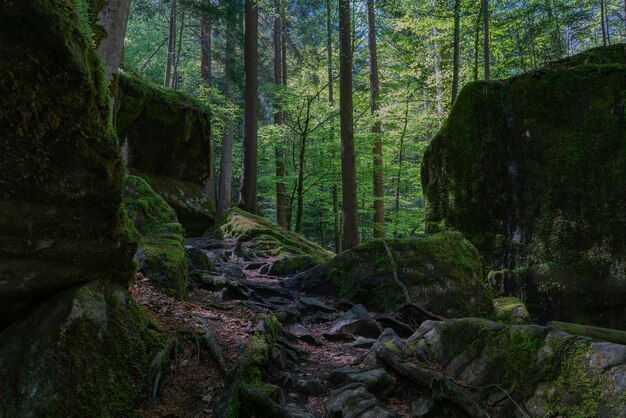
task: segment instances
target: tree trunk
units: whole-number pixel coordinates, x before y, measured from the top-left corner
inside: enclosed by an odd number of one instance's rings
[[[489,0],[483,0],[483,21],[484,43],[484,77],[485,81],[490,81],[490,58],[489,35]]]
[[[201,46],[201,76],[207,87],[212,87],[212,64],[211,60],[212,56],[212,27],[210,18],[204,15],[201,19],[201,34],[200,38]],[[217,206],[216,184],[215,153],[215,139],[211,130],[210,141],[211,156],[209,170],[209,177],[206,183],[206,192],[210,200]]]
[[[223,215],[230,207],[232,199],[232,157],[234,121],[229,111],[224,122],[224,130],[222,138],[219,189],[217,208],[218,215]],[[236,30],[233,16],[227,16],[227,21],[224,34],[225,38],[225,50],[231,52],[225,57],[224,68],[224,96],[229,103],[234,102],[233,81],[233,74],[234,54],[235,44],[233,41],[233,37]]]
[[[182,8],[181,17],[180,31],[178,37],[178,44],[176,50],[174,62],[174,67],[172,79],[172,89],[178,90],[179,86],[179,73],[178,71],[181,53],[182,47],[182,42],[183,34],[185,23],[185,10],[186,9]]]
[[[326,248],[326,243],[325,224],[324,219],[323,200],[320,198],[318,202],[319,212],[319,225],[320,239],[320,243],[322,247]]]
[[[474,59],[473,78],[474,82],[478,80],[479,64],[479,54],[480,36],[480,32],[481,24],[483,13],[484,2],[481,1],[479,12],[476,21],[474,35]]]
[[[303,133],[301,136],[300,150],[299,155],[298,180],[297,181],[297,193],[296,195],[297,203],[296,220],[295,229],[294,229],[296,233],[301,233],[302,227],[303,208],[304,180],[304,171],[305,153],[307,138],[307,134]],[[306,123],[308,125],[308,118]]]
[[[373,167],[374,221],[373,234],[374,238],[385,238],[385,230],[384,197],[383,170],[382,147],[382,131],[381,122],[377,119],[372,128],[372,132],[375,136],[375,143],[373,151]],[[369,57],[370,104],[372,116],[377,117],[379,97],[379,85],[376,36],[376,28],[374,0],[367,0],[368,45]]]
[[[408,124],[408,119],[410,99],[411,95],[407,95],[406,105],[405,109],[403,129],[402,133],[400,137],[399,145],[398,166],[398,172],[396,180],[395,201],[394,211],[395,213],[395,227],[396,231],[393,236],[397,237],[398,235],[397,228],[399,224],[400,204],[400,192],[401,176],[403,168],[404,156],[404,141],[407,130]]]
[[[332,18],[331,0],[326,0],[326,18],[327,40],[327,63],[328,85],[329,102],[331,105],[334,103],[333,90],[333,86],[332,79],[333,81],[332,70],[332,31],[331,16]]]
[[[340,114],[342,167],[343,205],[344,222],[343,235],[343,249],[349,249],[359,244],[358,209],[356,179],[355,154],[353,131],[352,75],[352,36],[349,0],[339,0],[340,55]]]
[[[451,105],[453,105],[455,101],[458,94],[459,86],[460,60],[460,6],[461,0],[455,0],[454,9],[454,30],[453,63],[453,75],[452,84],[451,101]]]
[[[286,190],[284,182],[281,179],[285,177],[284,154],[281,142],[275,147],[275,170],[277,179],[279,179],[276,184],[276,214],[278,224],[284,228],[288,227],[287,217]],[[276,86],[282,85],[282,68],[283,64],[281,43],[282,39],[281,8],[281,0],[275,0],[275,10],[273,39],[274,53],[274,82]],[[283,125],[284,119],[281,108],[278,104],[275,106],[274,120],[275,125]]]
[[[98,52],[102,60],[106,76],[108,82],[111,83],[114,74],[119,68],[123,56],[124,42],[131,0],[108,0],[101,9],[97,11],[97,25],[103,28],[103,34],[101,38],[97,40],[97,44]],[[95,0],[90,0],[92,7],[97,3]]]
[[[333,185],[332,191],[333,205],[334,227],[334,237],[335,251],[337,254],[341,252],[341,233],[339,205],[338,193],[338,189],[336,185]]]
[[[245,0],[245,29],[244,52],[244,72],[245,76],[244,87],[244,121],[243,144],[243,162],[240,194],[238,206],[242,209],[255,214],[257,213],[257,138],[257,112],[258,90],[258,9],[256,0]]]
[[[165,87],[171,87],[171,80],[172,70],[174,62],[174,58],[176,43],[176,0],[171,0],[169,22],[168,43],[168,47],[167,52],[165,73],[164,82]]]
[[[438,31],[435,29],[433,29],[433,35],[434,41],[433,45],[434,59],[435,83],[436,95],[436,99],[437,115],[440,124],[444,116],[445,112],[443,101],[443,85],[442,81],[441,58],[441,54],[439,50],[438,38]]]

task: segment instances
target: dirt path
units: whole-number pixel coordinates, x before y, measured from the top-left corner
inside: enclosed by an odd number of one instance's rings
[[[149,417],[211,417],[218,402],[226,374],[231,371],[250,340],[261,315],[272,314],[282,323],[291,344],[288,357],[270,366],[263,377],[266,382],[280,388],[280,402],[302,412],[294,413],[294,417],[326,417],[326,403],[331,389],[328,379],[329,372],[349,366],[359,370],[368,367],[362,361],[375,339],[359,339],[359,347],[354,346],[356,336],[340,332],[330,335],[332,326],[341,315],[353,306],[347,302],[328,298],[310,298],[282,288],[279,283],[285,278],[270,275],[273,257],[258,253],[244,261],[234,253],[254,254],[254,242],[238,244],[233,241],[219,241],[200,238],[187,240],[188,249],[204,254],[211,262],[210,271],[202,270],[202,266],[190,265],[191,287],[186,301],[179,301],[161,294],[152,284],[150,280],[139,275],[131,291],[136,300],[175,342],[170,355],[172,365],[147,396],[138,411]],[[398,389],[391,397],[386,397],[380,405],[397,416],[409,416],[410,396]],[[222,359],[217,358],[208,336],[218,343]]]

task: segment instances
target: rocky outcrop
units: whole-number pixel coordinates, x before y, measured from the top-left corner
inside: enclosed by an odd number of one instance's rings
[[[270,256],[273,260],[269,273],[280,276],[292,274],[311,268],[332,258],[333,254],[314,243],[307,240],[300,235],[279,226],[265,218],[248,213],[234,207],[223,217],[219,221],[209,235],[215,238],[235,239],[240,243],[250,243],[247,249],[242,245],[238,245],[236,254],[246,259],[253,259],[259,255]]]
[[[492,311],[490,298],[483,282],[482,269],[478,251],[460,234],[453,231],[431,235],[387,241],[396,264],[399,280],[406,286],[412,301],[420,304],[435,313],[448,316],[490,316]],[[406,302],[403,291],[394,281],[392,264],[384,248],[382,240],[373,240],[338,255],[329,262],[294,276],[282,283],[285,287],[311,293],[345,298],[373,309],[388,311]]]
[[[123,170],[118,144],[110,128],[108,84],[94,46],[87,5],[83,0],[30,0],[0,3],[0,96],[0,379],[0,417],[77,416],[121,416],[133,406],[133,401],[144,388],[151,360],[161,345],[159,333],[150,328],[147,321],[125,290],[135,273],[133,258],[136,247],[131,224],[120,205]]]
[[[412,350],[437,362],[462,384],[477,389],[481,399],[496,408],[502,416],[513,417],[577,416],[594,417],[626,417],[626,346],[570,335],[552,328],[533,325],[508,326],[481,319],[469,318],[444,322],[427,320],[409,340]]]
[[[207,192],[213,159],[210,143],[210,118],[208,112],[203,106],[192,99],[180,93],[153,85],[136,75],[126,72],[120,72],[119,77],[118,111],[116,115],[116,126],[118,135],[122,143],[122,151],[130,172],[144,178],[156,192],[160,194],[175,211],[187,234],[191,236],[200,236],[215,223],[214,199],[208,196]]]
[[[188,262],[184,247],[183,227],[178,223],[175,213],[160,196],[156,194],[144,180],[135,176],[126,176],[124,183],[123,204],[139,235],[139,250],[135,257],[139,264],[140,271],[150,278],[164,292],[179,299],[183,298],[186,294],[188,282]]]
[[[450,227],[461,231],[480,250],[487,270],[500,270],[505,281],[498,286],[505,296],[518,296],[525,300],[531,313],[540,320],[561,319],[612,327],[626,327],[626,215],[624,195],[626,188],[626,120],[624,116],[624,92],[626,88],[626,46],[618,45],[591,50],[578,56],[554,63],[534,72],[499,81],[470,83],[463,89],[442,129],[427,148],[422,169],[422,181],[426,204],[427,231]]]

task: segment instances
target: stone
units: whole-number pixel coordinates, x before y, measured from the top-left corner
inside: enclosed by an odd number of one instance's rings
[[[531,321],[528,311],[524,303],[521,299],[514,297],[505,297],[501,298],[497,298],[493,300],[493,305],[496,321],[511,324],[529,324]]]
[[[294,405],[285,405],[283,408],[287,414],[288,418],[314,418],[314,416],[306,412]]]
[[[437,404],[431,397],[422,396],[415,399],[412,403],[412,413],[411,418],[422,418],[435,417],[438,411]]]
[[[371,347],[368,351],[368,354],[375,354],[382,346],[389,348],[393,350],[402,352],[407,350],[408,348],[407,344],[396,334],[394,330],[390,328],[386,328],[380,335],[376,341]]]
[[[268,256],[275,257],[278,262],[278,267],[276,261],[269,274],[278,275],[288,275],[299,271],[312,265],[323,263],[333,257],[333,253],[324,249],[318,245],[305,239],[300,235],[279,226],[268,219],[248,213],[237,208],[232,208],[218,221],[214,228],[207,233],[208,237],[222,239],[236,239],[239,247],[238,255],[247,258],[253,258],[262,253]],[[301,263],[306,258],[306,267]],[[276,269],[280,266],[280,272]]]
[[[143,177],[158,194],[162,196],[176,212],[179,220],[185,229],[187,235],[198,237],[215,224],[216,217],[213,197],[206,195],[213,159],[210,140],[211,132],[209,112],[203,105],[182,93],[161,88],[130,72],[120,71],[118,79],[119,91],[117,100],[119,104],[116,120],[116,128],[130,173]]]
[[[302,315],[305,316],[313,314],[317,312],[333,313],[337,310],[325,304],[319,300],[313,297],[308,297],[304,296],[300,297],[298,305]]]
[[[135,258],[138,262],[140,271],[149,278],[166,294],[182,299],[186,294],[188,283],[188,263],[186,254],[183,244],[184,239],[182,226],[177,222],[176,214],[159,195],[155,193],[147,183],[139,177],[133,176],[126,176],[124,183],[123,204],[140,237],[140,245]]]
[[[331,392],[329,397],[326,402],[326,409],[329,416],[339,418],[363,418],[368,417],[375,418],[395,418],[395,415],[382,408],[376,397],[369,393],[363,385],[358,383],[353,383],[344,386]]]
[[[307,328],[300,324],[294,324],[288,329],[291,333],[301,340],[311,345],[320,346],[324,345],[322,341],[311,333]]]
[[[354,306],[351,310],[345,313],[335,320],[329,332],[331,334],[343,333],[372,338],[376,338],[380,335],[381,331],[379,326],[367,311],[364,306],[359,304]]]
[[[479,396],[487,401],[503,416],[516,416],[518,408],[515,404],[524,405],[530,417],[563,416],[625,417],[626,401],[623,396],[626,390],[626,346],[571,335],[552,328],[535,325],[505,325],[482,319],[468,318],[444,321],[425,321],[410,339],[412,349],[419,350],[436,362],[461,383],[482,388],[478,390]],[[503,398],[503,391],[507,392],[513,400]]]
[[[295,389],[299,392],[309,396],[317,396],[322,395],[327,393],[328,391],[327,387],[321,382],[317,380],[298,380],[295,385]]]
[[[458,232],[444,232],[435,234],[387,241],[397,266],[399,279],[407,288],[412,301],[437,314],[448,317],[479,316],[489,317],[492,313],[491,298],[483,279],[483,272],[480,256],[475,247]],[[304,292],[310,295],[320,295],[346,298],[352,302],[362,304],[375,311],[384,312],[391,311],[406,302],[403,290],[395,281],[390,261],[381,239],[374,239],[337,255],[330,261],[282,281],[281,285],[287,288]]]
[[[377,340],[377,339],[361,337],[357,337],[356,340],[351,343],[351,347],[356,348],[362,348],[369,349]]]
[[[614,117],[623,113],[623,92],[626,87],[626,47],[622,44],[603,48],[598,48],[546,65],[541,69],[495,82],[469,83],[460,93],[446,121],[425,152],[421,178],[425,201],[426,228],[429,233],[448,227],[462,232],[478,249],[483,257],[486,270],[503,271],[514,282],[506,285],[510,289],[502,296],[516,296],[526,301],[529,310],[539,322],[558,320],[619,329],[626,329],[626,265],[624,193],[626,186],[626,167],[624,134],[625,122]]]
[[[380,368],[357,370],[350,367],[343,367],[330,372],[328,376],[329,383],[335,387],[339,387],[353,383],[359,383],[364,385],[366,389],[380,399],[384,399],[390,396],[394,392],[395,379],[387,373],[384,369]]]
[[[184,247],[188,263],[188,269],[190,272],[197,271],[214,271],[214,266],[210,259],[207,255],[206,251],[194,246],[188,245]]]

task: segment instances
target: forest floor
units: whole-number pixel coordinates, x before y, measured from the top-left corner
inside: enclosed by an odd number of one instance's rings
[[[366,367],[362,361],[369,350],[353,346],[354,337],[340,334],[334,338],[328,334],[335,320],[352,306],[348,303],[330,298],[318,298],[304,305],[299,297],[281,287],[280,283],[284,278],[265,274],[274,259],[259,252],[254,259],[245,260],[235,255],[236,242],[198,238],[186,240],[186,244],[210,253],[217,261],[213,275],[236,281],[236,286],[207,286],[192,285],[185,301],[179,301],[162,294],[149,279],[139,274],[131,290],[134,297],[151,318],[159,324],[170,340],[174,341],[169,368],[138,407],[137,412],[147,417],[211,417],[219,400],[226,376],[236,365],[263,315],[272,314],[279,318],[292,342],[287,360],[271,366],[264,374],[264,380],[279,387],[283,404],[306,411],[316,417],[326,416],[325,403],[331,390],[327,382],[328,372],[350,365],[356,369]],[[399,389],[380,404],[384,409],[399,416],[410,416],[411,394]],[[306,394],[307,390],[297,390],[297,381],[313,381],[321,382],[326,387],[323,394]],[[215,351],[209,348],[204,337],[207,333],[213,335],[218,342],[223,359],[216,359]],[[242,243],[243,248],[254,251],[254,242]],[[309,335],[302,337],[302,325]]]

